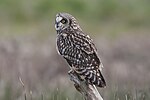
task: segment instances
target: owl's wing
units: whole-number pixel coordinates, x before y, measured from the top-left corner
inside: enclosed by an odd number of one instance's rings
[[[97,50],[94,44],[92,39],[87,35],[85,34],[79,33],[79,34],[72,36],[72,40],[71,43],[73,43],[75,47],[79,49],[80,51],[81,49],[81,54],[83,57],[81,65],[78,65],[81,67],[76,68],[76,72],[81,75],[84,76],[85,76],[86,79],[90,81],[90,83],[94,84],[100,87],[105,87],[106,85],[106,83],[103,76],[101,72],[101,67],[103,66],[100,60],[100,59],[97,54]]]
[[[79,33],[72,34],[69,40],[71,40],[71,44],[72,42],[74,46],[83,52],[83,55],[85,52],[85,57],[83,58],[86,58],[90,56],[90,60],[94,59],[95,61],[95,63],[93,62],[94,65],[98,67],[97,68],[101,69],[102,65],[102,64],[99,57],[98,58],[97,50],[94,44],[92,39],[87,35],[81,32]]]
[[[87,35],[81,32],[80,33],[73,35],[72,36],[72,40],[73,42],[71,43],[75,43],[74,44],[77,48],[82,50],[88,54],[91,54],[96,53],[97,55],[97,50],[94,44],[92,39]]]

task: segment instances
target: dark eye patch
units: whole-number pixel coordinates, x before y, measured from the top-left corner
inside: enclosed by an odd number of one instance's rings
[[[60,22],[64,24],[66,24],[67,23],[67,19],[63,18]]]

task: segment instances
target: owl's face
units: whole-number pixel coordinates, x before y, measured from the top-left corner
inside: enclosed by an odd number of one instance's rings
[[[55,28],[57,31],[61,30],[61,31],[69,27],[70,25],[69,26],[70,22],[69,17],[62,13],[58,13],[56,16],[55,23]]]
[[[55,23],[55,27],[56,31],[62,31],[66,29],[71,29],[75,30],[76,29],[81,30],[75,18],[71,15],[67,13],[58,13],[56,16]]]

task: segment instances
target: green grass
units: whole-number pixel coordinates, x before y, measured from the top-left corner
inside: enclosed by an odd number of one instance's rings
[[[0,20],[1,21],[0,26],[6,26],[6,29],[8,25],[15,26],[19,26],[26,27],[23,25],[29,26],[33,24],[34,25],[43,23],[46,24],[46,22],[53,23],[54,23],[55,14],[59,12],[68,12],[72,14],[79,20],[88,27],[92,26],[98,29],[101,28],[98,26],[105,26],[107,29],[107,26],[113,27],[113,25],[117,25],[124,27],[128,29],[136,27],[134,28],[138,29],[140,27],[147,27],[147,29],[150,25],[150,12],[149,0],[125,0],[127,1],[119,0],[92,0],[94,1],[86,0],[57,0],[7,0],[0,0],[0,13],[1,11]],[[55,27],[51,25],[50,25],[50,27]],[[94,28],[90,28],[91,31]],[[0,32],[1,35],[3,33],[1,32]]]
[[[32,95],[29,90],[25,92],[24,90],[14,88],[11,84],[7,84],[3,91],[4,93],[0,97],[1,100],[18,100],[20,98],[22,100],[79,100],[83,100],[83,98],[80,93],[77,92],[74,87],[66,88],[68,87],[62,87],[54,89],[52,89],[49,87],[43,91],[32,91]],[[144,89],[132,89],[128,87],[124,87],[126,88],[119,88],[107,89],[107,88],[102,90],[100,89],[101,94],[104,99],[105,100],[150,100],[150,88]],[[24,92],[26,95],[26,99],[25,98]]]

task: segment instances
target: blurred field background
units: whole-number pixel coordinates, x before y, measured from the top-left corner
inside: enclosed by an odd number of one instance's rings
[[[101,94],[105,100],[150,100],[150,5],[150,0],[0,0],[0,100],[24,100],[24,93],[27,93],[27,100],[81,100],[83,99],[79,93],[75,89],[67,74],[69,68],[67,64],[57,53],[55,48],[56,34],[54,26],[55,15],[59,12],[67,12],[75,16],[83,30],[93,38],[104,66],[103,73],[107,83],[107,88],[103,89],[99,89]],[[25,85],[24,89],[18,78],[20,77]]]

